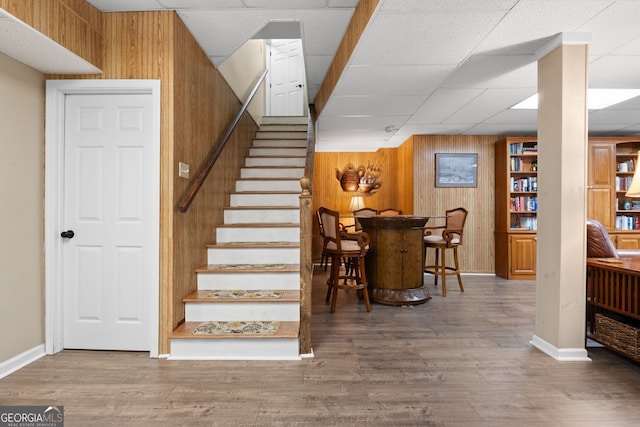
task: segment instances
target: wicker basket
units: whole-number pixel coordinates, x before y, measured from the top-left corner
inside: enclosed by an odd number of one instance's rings
[[[636,359],[640,359],[640,328],[636,327],[602,314],[598,313],[595,316],[595,338],[603,344],[629,357]]]

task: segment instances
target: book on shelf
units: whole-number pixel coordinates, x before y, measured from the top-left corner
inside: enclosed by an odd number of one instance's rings
[[[537,196],[511,196],[510,199],[510,210],[513,212],[537,212]]]
[[[617,215],[615,218],[615,230],[640,230],[640,215]]]

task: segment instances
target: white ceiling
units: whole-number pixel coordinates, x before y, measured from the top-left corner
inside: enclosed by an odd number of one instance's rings
[[[589,81],[592,88],[640,88],[640,0],[381,0],[335,89],[319,118],[318,151],[374,151],[379,148],[398,146],[412,134],[434,134],[519,135],[536,133],[536,110],[509,110],[511,106],[536,92],[537,78],[536,52],[561,32],[587,32],[591,37]],[[305,58],[309,99],[313,101],[357,4],[355,0],[87,0],[102,11],[175,9],[215,65],[219,65],[268,23],[273,21],[300,22]],[[590,135],[640,135],[640,97],[603,110],[589,112]]]

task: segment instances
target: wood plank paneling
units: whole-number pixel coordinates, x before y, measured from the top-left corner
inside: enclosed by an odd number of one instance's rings
[[[468,210],[469,214],[465,228],[464,244],[460,252],[461,271],[465,272],[494,273],[494,215],[495,209],[494,142],[500,138],[496,136],[415,135],[397,149],[382,149],[374,153],[316,153],[313,199],[314,211],[322,205],[348,215],[351,194],[343,192],[335,176],[335,168],[342,170],[348,162],[356,165],[377,162],[382,165],[381,188],[375,195],[365,198],[366,206],[376,209],[399,207],[405,214],[426,215],[443,215],[446,210],[462,206]],[[478,153],[478,175],[476,188],[435,188],[435,153]],[[321,242],[316,224],[314,224],[314,260],[319,261],[321,253]]]
[[[433,135],[417,135],[413,137],[414,149],[414,214],[419,215],[442,215],[448,209],[463,207],[470,211],[465,226],[464,243],[460,252],[461,271],[465,272],[494,273],[494,245],[495,179],[494,142],[500,138],[496,136]],[[477,188],[435,188],[435,153],[478,153]]]
[[[175,28],[174,93],[174,162],[170,167],[170,171],[177,171],[178,161],[190,164],[193,176],[211,148],[224,133],[241,104],[220,73],[215,69],[188,30],[176,16]],[[173,248],[174,278],[173,321],[175,326],[184,319],[184,305],[181,299],[196,290],[195,269],[206,264],[206,245],[216,242],[215,226],[223,223],[223,208],[229,205],[229,193],[234,190],[235,183],[257,127],[246,112],[187,212],[182,214],[174,209],[173,224]],[[189,181],[176,176],[172,195],[175,205],[187,189]]]
[[[406,213],[411,213],[413,209],[412,190],[412,173],[408,170],[401,170],[407,161],[407,156],[412,154],[409,146],[402,149],[381,149],[374,153],[368,152],[316,152],[314,165],[313,194],[313,206],[314,212],[322,206],[338,211],[344,215],[350,215],[349,207],[352,195],[362,193],[347,193],[343,191],[336,177],[336,169],[343,170],[349,162],[356,167],[370,163],[379,164],[382,170],[380,181],[382,185],[376,193],[364,198],[366,206],[374,209],[397,208]],[[320,260],[322,242],[320,238],[317,224],[314,220],[314,243],[313,248],[314,260]]]
[[[318,116],[323,109],[349,60],[362,34],[378,5],[379,0],[360,0],[355,10],[351,20],[331,64],[323,82],[315,98],[315,105]]]

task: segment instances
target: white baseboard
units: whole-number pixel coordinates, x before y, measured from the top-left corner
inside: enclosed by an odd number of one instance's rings
[[[0,379],[1,379],[22,368],[32,363],[42,357],[46,355],[45,350],[45,345],[41,344],[12,358],[0,363]]]
[[[591,361],[585,348],[574,348],[562,349],[558,348],[539,337],[534,335],[529,343],[548,355],[559,361]]]

